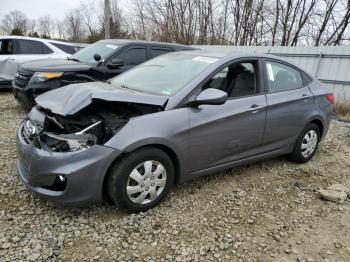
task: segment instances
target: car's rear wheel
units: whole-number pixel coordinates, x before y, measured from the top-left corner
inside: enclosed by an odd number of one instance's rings
[[[125,208],[131,211],[145,211],[159,204],[169,191],[174,179],[174,169],[172,161],[165,152],[157,148],[145,148],[136,151],[115,162],[111,168],[110,171],[107,182],[107,187],[108,195],[114,203],[122,208]]]
[[[305,163],[309,161],[314,155],[318,147],[318,146],[320,139],[320,132],[319,127],[315,124],[313,123],[309,123],[303,130],[300,134],[295,144],[293,151],[290,155],[290,159],[295,162],[300,163]]]

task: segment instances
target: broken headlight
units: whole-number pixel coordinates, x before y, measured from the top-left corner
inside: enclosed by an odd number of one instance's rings
[[[91,133],[86,133],[90,130],[94,128],[102,122],[100,121],[93,124],[81,131],[74,133],[70,134],[66,134],[44,133],[42,136],[41,140],[49,147],[56,152],[71,152],[85,150],[97,143],[97,137]]]

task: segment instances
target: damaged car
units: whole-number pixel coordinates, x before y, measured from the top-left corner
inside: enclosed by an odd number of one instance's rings
[[[26,186],[31,190],[58,203],[68,205],[84,205],[101,202],[104,196],[108,197],[118,206],[134,211],[144,211],[159,204],[167,194],[173,184],[235,166],[287,154],[291,160],[303,164],[313,157],[321,139],[326,135],[333,110],[334,96],[320,82],[301,69],[276,57],[267,55],[233,53],[229,54],[210,54],[199,51],[187,51],[163,55],[148,61],[106,82],[93,82],[70,85],[46,93],[36,98],[37,106],[33,108],[18,130],[17,137],[18,158],[17,173]]]
[[[183,50],[193,50],[193,47],[177,44],[135,40],[111,39],[99,41],[81,50],[69,57],[58,59],[49,59],[37,60],[24,63],[19,66],[12,84],[12,88],[13,94],[18,103],[27,109],[31,109],[35,104],[35,98],[41,94],[61,87],[66,85],[86,82],[101,81],[105,81],[147,60],[166,53]]]

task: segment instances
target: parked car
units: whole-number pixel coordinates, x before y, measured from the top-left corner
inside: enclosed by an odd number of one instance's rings
[[[14,36],[0,36],[0,88],[11,88],[11,83],[14,78],[17,68],[19,64],[33,60],[59,58],[65,58],[73,54],[80,49],[82,46],[78,44],[74,44],[58,41],[47,39],[42,39],[30,37]]]
[[[34,192],[62,204],[87,204],[100,202],[104,192],[119,206],[135,211],[144,211],[157,205],[169,191],[173,184],[235,166],[281,155],[288,155],[294,162],[303,163],[309,161],[315,153],[321,138],[326,135],[330,121],[334,97],[320,82],[299,68],[274,56],[253,54],[207,54],[196,50],[167,54],[146,62],[112,79],[107,83],[96,82],[75,84],[45,93],[35,99],[38,105],[33,108],[18,130],[17,139],[18,156],[17,171],[24,184]]]
[[[78,52],[72,56],[66,59],[35,61],[23,64],[19,68],[16,74],[16,77],[13,83],[13,93],[18,102],[28,109],[35,105],[35,97],[45,92],[64,86],[68,84],[95,81],[105,81],[147,60],[162,54],[182,50],[190,50],[194,48],[188,46],[166,43],[151,42],[147,41],[123,40],[102,40]]]

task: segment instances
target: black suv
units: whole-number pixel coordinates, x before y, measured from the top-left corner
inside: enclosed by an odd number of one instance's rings
[[[13,93],[17,101],[26,108],[29,109],[35,105],[35,98],[42,93],[70,84],[94,81],[105,81],[145,61],[162,54],[170,52],[186,50],[194,50],[192,47],[175,44],[145,41],[125,40],[116,40],[110,39],[99,41],[83,49],[66,59],[54,59],[40,60],[24,63],[19,66],[12,84],[13,89]]]

